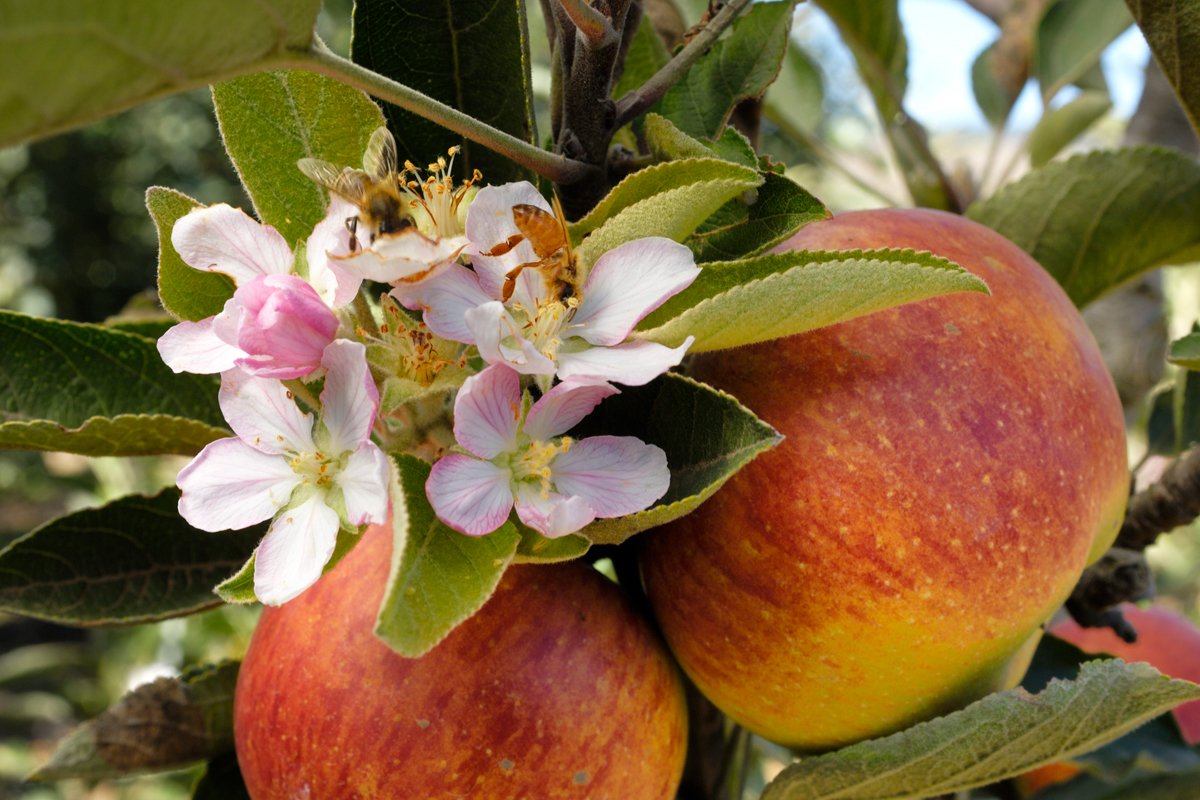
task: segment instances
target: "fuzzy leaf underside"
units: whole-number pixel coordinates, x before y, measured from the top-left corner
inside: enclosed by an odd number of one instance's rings
[[[1129,664],[1115,660],[1086,662],[1074,681],[1054,680],[1037,696],[1019,688],[991,695],[962,710],[886,737],[857,744],[825,755],[803,759],[784,770],[765,790],[762,800],[875,800],[933,797],[984,785],[1094,749],[1182,702],[1200,698],[1200,685],[1165,677],[1144,663]]]
[[[708,263],[693,285],[674,297],[643,322],[635,337],[672,346],[682,343],[688,335],[697,337],[690,352],[723,349],[801,333],[898,305],[957,291],[988,291],[985,282],[949,261],[924,252],[905,250],[879,250],[875,251],[799,251],[761,256],[743,261]]]
[[[669,373],[642,387],[623,387],[621,394],[606,399],[576,432],[582,437],[592,433],[635,436],[664,450],[672,478],[666,494],[651,508],[624,517],[596,520],[578,533],[595,544],[618,544],[640,532],[678,518],[694,510],[745,464],[780,441],[779,434],[729,395],[675,373]]]
[[[54,781],[68,778],[101,779],[174,769],[233,750],[233,701],[239,662],[226,662],[190,671],[177,678],[160,678],[136,688],[99,716],[80,725],[57,744],[49,762],[30,776],[31,780]]]
[[[382,112],[366,94],[330,78],[301,71],[282,70],[242,76],[211,87],[220,131],[227,151],[261,221],[276,228],[291,245],[306,238],[325,213],[328,200],[326,191],[300,172],[295,163],[302,158],[317,158],[341,167],[362,168],[364,150],[371,133],[384,123]]]
[[[968,209],[968,216],[1004,235],[1034,257],[1057,280],[1077,306],[1082,307],[1110,289],[1153,267],[1190,262],[1200,253],[1200,165],[1194,159],[1165,148],[1135,147],[1077,155],[1064,161],[1051,162]]]
[[[205,532],[190,527],[177,513],[179,491],[172,488],[152,497],[126,496],[99,508],[78,511],[51,521],[9,544],[0,554],[0,610],[72,625],[111,625],[149,622],[193,613],[220,604],[211,588],[246,560],[264,533],[265,524],[241,531]]]
[[[0,75],[9,76],[0,87],[0,147],[66,130],[165,95],[208,84],[230,75],[277,63],[285,54],[308,50],[321,0],[171,0],[154,0],[136,3],[65,0],[40,0],[36,2],[8,2],[0,6]]]
[[[164,307],[179,320],[198,321],[218,314],[235,290],[233,280],[224,274],[194,269],[185,263],[171,243],[171,232],[175,223],[193,209],[202,207],[199,202],[175,190],[161,187],[152,187],[146,192],[145,203],[156,228],[159,246],[157,278],[159,297]]]
[[[376,635],[398,653],[407,657],[419,657],[434,647],[458,625],[477,611],[491,596],[517,551],[520,535],[511,521],[487,536],[471,537],[453,530],[437,519],[426,497],[425,485],[430,469],[428,464],[412,456],[395,454],[393,458],[399,475],[399,493],[393,496],[393,521],[395,540],[392,565],[375,629]]]

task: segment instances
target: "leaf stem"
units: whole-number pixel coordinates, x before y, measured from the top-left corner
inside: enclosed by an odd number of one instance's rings
[[[311,49],[294,54],[292,66],[327,76],[423,117],[488,148],[556,183],[569,184],[583,179],[596,170],[593,166],[549,152],[493,127],[424,94],[363,67],[331,51],[320,39],[314,38]]]
[[[621,127],[654,105],[710,47],[725,29],[729,27],[742,9],[749,5],[752,0],[730,0],[699,33],[665,65],[641,86],[629,92],[616,102],[616,128]]]
[[[557,0],[559,5],[574,24],[577,29],[591,47],[602,47],[612,43],[616,40],[617,34],[610,21],[602,12],[595,8],[586,0]]]

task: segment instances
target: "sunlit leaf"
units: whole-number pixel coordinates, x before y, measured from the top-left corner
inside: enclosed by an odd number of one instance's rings
[[[147,209],[155,224],[159,243],[158,270],[157,276],[159,297],[164,307],[179,320],[197,321],[215,315],[221,311],[225,303],[233,294],[235,287],[232,279],[221,273],[198,270],[187,265],[182,259],[171,243],[171,232],[175,222],[194,209],[201,207],[200,203],[177,191],[161,187],[150,187],[145,198]]]
[[[1037,29],[1034,53],[1034,74],[1041,86],[1043,101],[1048,102],[1062,88],[1084,76],[1097,62],[1104,49],[1134,21],[1122,0],[1058,0],[1048,8]]]
[[[806,224],[829,216],[829,211],[819,200],[790,179],[773,173],[763,173],[764,182],[753,194],[752,202],[748,203],[739,198],[730,201],[705,222],[686,243],[692,248],[698,262],[729,260],[756,255],[785,240]]]
[[[1084,91],[1067,103],[1044,114],[1030,134],[1027,143],[1031,164],[1035,167],[1041,167],[1088,129],[1112,107],[1111,99],[1107,92],[1090,90]]]

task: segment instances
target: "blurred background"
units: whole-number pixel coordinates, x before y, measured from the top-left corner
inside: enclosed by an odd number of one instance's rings
[[[161,100],[78,131],[0,152],[0,308],[98,323],[120,314],[155,313],[156,233],[142,202],[146,188],[155,184],[177,189],[203,202],[250,206],[222,149],[208,92],[203,90]],[[225,608],[183,619],[137,628],[80,630],[0,615],[0,799],[188,798],[192,773],[89,786],[77,781],[43,786],[22,783],[22,777],[46,760],[56,740],[75,724],[100,712],[132,687],[192,664],[241,657],[257,616],[254,608]],[[768,94],[760,130],[760,149],[787,165],[790,175],[836,210],[908,203],[904,182],[891,162],[868,92],[857,77],[853,58],[819,8],[799,5],[785,77]],[[1029,169],[1028,136],[1048,109],[1030,80],[1002,129],[989,124],[972,95],[972,63],[997,38],[999,13],[1023,0],[900,0],[909,54],[907,111],[930,132],[930,146],[956,181],[982,197]],[[1088,318],[1107,353],[1127,405],[1132,430],[1131,457],[1153,467],[1145,442],[1149,390],[1174,378],[1163,370],[1166,341],[1188,332],[1200,306],[1200,289],[1189,269],[1173,269],[1140,282],[1090,308]],[[104,459],[62,454],[3,452],[0,456],[0,547],[56,516],[134,492],[150,493],[170,484],[185,459]],[[1196,152],[1196,142],[1159,75],[1147,70],[1148,48],[1133,26],[1106,48],[1100,61],[1112,106],[1062,153],[1150,140]],[[1200,620],[1196,574],[1200,560],[1200,532],[1177,532],[1149,551],[1163,601]],[[537,2],[530,5],[534,86],[541,99],[540,129],[545,133],[550,79]],[[349,52],[351,0],[327,0],[318,26],[322,36],[337,52]],[[686,26],[698,19],[705,4],[689,0],[675,4],[647,2],[657,27]],[[1053,98],[1053,108],[1071,101],[1082,90],[1071,86]]]

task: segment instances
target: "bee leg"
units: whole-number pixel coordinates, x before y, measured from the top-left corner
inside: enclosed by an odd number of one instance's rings
[[[509,237],[505,240],[487,251],[483,251],[479,254],[486,256],[496,256],[503,255],[509,252],[526,238],[523,234],[517,233]]]
[[[515,289],[516,281],[520,274],[525,268],[537,266],[540,262],[529,262],[520,265],[511,270],[505,275],[502,289],[502,301],[507,302],[511,297]]]
[[[350,234],[349,245],[351,252],[355,252],[359,249],[359,245],[357,237],[357,227],[359,220],[357,216],[350,216],[343,221]]]

